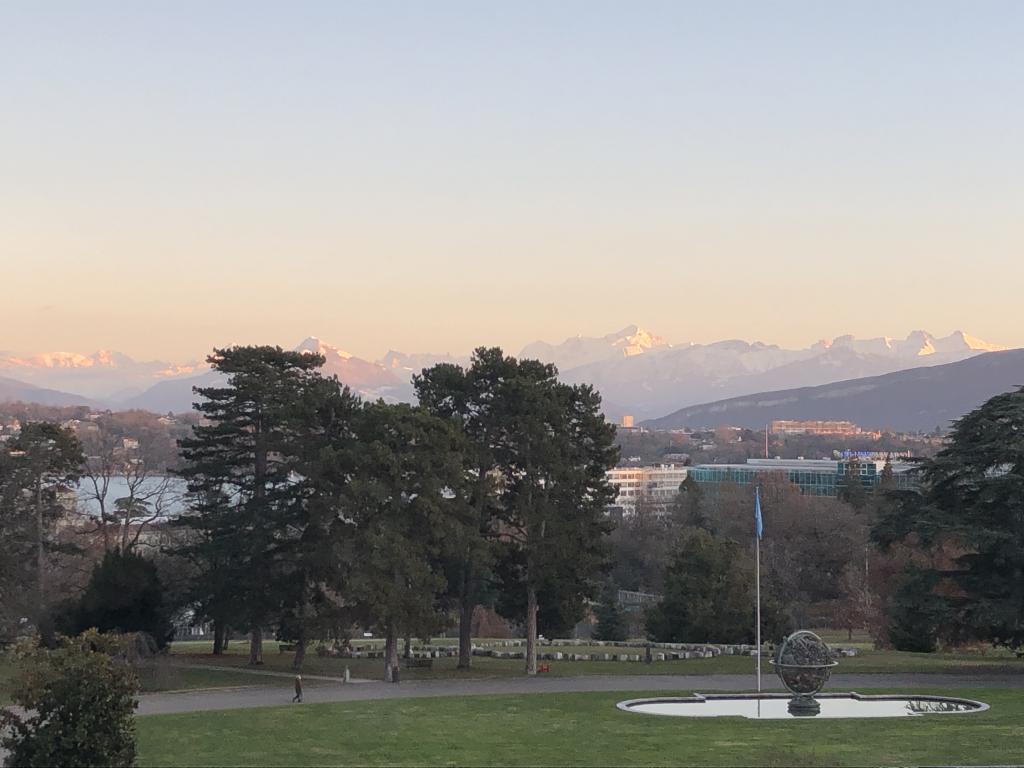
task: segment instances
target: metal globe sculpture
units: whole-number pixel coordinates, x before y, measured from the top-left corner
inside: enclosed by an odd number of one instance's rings
[[[780,647],[775,658],[772,662],[782,683],[794,696],[788,707],[792,715],[814,716],[820,712],[820,705],[814,698],[821,690],[829,678],[833,667],[837,664],[827,644],[814,633],[806,630],[800,630],[787,637]]]

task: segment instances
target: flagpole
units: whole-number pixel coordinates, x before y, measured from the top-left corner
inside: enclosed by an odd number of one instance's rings
[[[760,695],[762,688],[761,629],[760,582],[760,542],[762,531],[759,485],[755,490],[756,498],[755,505],[756,513],[755,537],[756,557],[755,573],[756,587],[756,626],[755,630],[757,661],[756,665],[757,675],[757,691]]]
[[[759,695],[762,689],[761,678],[762,673],[761,644],[761,623],[760,600],[760,536],[756,537],[756,635],[757,657],[757,691]]]

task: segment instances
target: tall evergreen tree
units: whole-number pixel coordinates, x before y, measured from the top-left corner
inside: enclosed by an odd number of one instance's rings
[[[579,605],[593,592],[593,579],[607,561],[607,535],[614,526],[605,513],[615,494],[604,473],[615,464],[619,453],[614,444],[614,426],[607,423],[600,412],[600,397],[590,386],[559,384],[554,366],[524,359],[519,361],[517,375],[505,384],[501,406],[518,427],[498,455],[502,479],[502,535],[518,565],[503,585],[504,591],[514,590],[525,597],[526,673],[536,675],[538,623],[538,610],[542,602],[563,605],[570,599]]]
[[[84,459],[79,441],[69,430],[48,422],[26,423],[16,438],[0,448],[0,611],[0,623],[8,624],[14,619],[27,614],[31,617],[46,647],[55,645],[51,601],[47,585],[48,557],[54,547],[52,533],[54,524],[64,512],[59,495],[73,487],[79,476]]]
[[[689,473],[682,483],[670,509],[670,513],[675,527],[693,527],[708,528],[710,524],[704,502],[704,493],[693,477]]]
[[[464,470],[466,474],[465,499],[474,516],[475,524],[464,529],[464,539],[453,543],[454,556],[449,565],[452,593],[459,610],[459,669],[470,669],[472,644],[471,631],[473,611],[487,585],[485,581],[494,561],[494,545],[499,526],[501,466],[498,459],[514,438],[516,423],[504,406],[506,384],[515,377],[519,364],[496,348],[479,348],[474,353],[470,367],[464,368],[450,364],[439,364],[414,377],[414,385],[421,406],[434,415],[450,420],[466,435]]]
[[[325,360],[319,355],[285,351],[278,347],[258,346],[218,349],[207,359],[214,369],[227,376],[227,385],[196,389],[199,399],[194,406],[204,419],[180,445],[184,466],[179,473],[187,482],[192,509],[179,522],[192,531],[192,541],[181,551],[200,566],[201,574],[196,583],[196,596],[205,613],[216,623],[215,653],[220,651],[225,623],[250,629],[250,664],[262,664],[262,630],[283,599],[277,558],[285,522],[301,491],[290,470],[298,449],[294,423],[288,415],[307,387],[320,378],[316,372]]]
[[[753,574],[739,545],[733,541],[695,527],[684,534],[665,575],[663,600],[648,610],[647,627],[651,639],[664,642],[708,643],[752,642],[754,636],[752,609]]]
[[[388,405],[381,402],[365,405],[358,417],[356,430],[360,443],[356,468],[348,487],[349,513],[355,526],[359,563],[352,575],[352,591],[364,614],[385,634],[385,681],[397,681],[399,637],[424,636],[439,627],[439,601],[447,588],[443,565],[452,542],[462,541],[465,527],[474,523],[463,501],[463,438],[450,422],[434,417],[422,409],[407,405]]]
[[[921,492],[891,490],[872,531],[872,538],[884,548],[904,542],[930,554],[939,578],[935,589],[944,591],[958,635],[970,635],[1014,648],[1024,647],[1024,388],[995,396],[959,420],[953,428],[948,446],[924,464]]]
[[[594,610],[597,620],[597,625],[594,632],[594,639],[601,641],[623,641],[627,639],[628,633],[626,618],[618,602],[618,591],[613,584],[607,584],[601,596],[601,601]]]
[[[868,502],[868,492],[861,475],[862,464],[857,458],[851,457],[846,461],[844,472],[839,481],[837,492],[839,498],[849,504],[858,511],[862,510]]]
[[[293,668],[301,670],[308,642],[313,639],[345,637],[354,617],[354,603],[351,591],[352,570],[357,560],[357,534],[355,521],[349,512],[348,485],[358,466],[359,441],[356,430],[361,407],[359,400],[335,379],[310,380],[287,415],[293,434],[300,438],[290,465],[296,485],[294,500],[285,509],[285,522],[277,554],[282,592],[281,618],[277,636],[296,645]]]

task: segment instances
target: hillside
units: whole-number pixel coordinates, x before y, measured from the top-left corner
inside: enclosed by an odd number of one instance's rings
[[[71,405],[91,405],[95,404],[90,399],[80,395],[35,386],[20,381],[0,376],[0,402],[28,402],[46,405],[64,406]]]
[[[644,422],[644,426],[660,429],[730,425],[755,429],[777,419],[850,420],[865,428],[889,428],[902,431],[924,431],[947,425],[993,396],[1024,384],[1024,349],[983,353],[962,361],[809,387],[779,390],[715,401],[678,410],[666,416]]]

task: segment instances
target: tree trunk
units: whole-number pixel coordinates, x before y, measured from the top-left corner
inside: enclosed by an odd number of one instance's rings
[[[292,669],[296,671],[301,670],[306,651],[306,642],[305,638],[300,638],[295,645],[295,652],[292,664]]]
[[[397,683],[399,679],[398,641],[394,626],[389,623],[386,630],[384,659],[385,661],[385,682]]]
[[[213,655],[222,655],[226,646],[225,637],[225,627],[223,621],[216,618],[213,623],[214,634],[213,645]]]
[[[46,590],[46,578],[45,537],[42,504],[42,479],[41,474],[37,479],[36,496],[37,558],[37,618],[36,622],[42,645],[50,649],[56,648],[56,632],[48,610]]]
[[[532,676],[537,674],[537,596],[535,588],[528,586],[526,622],[526,674]]]
[[[466,670],[471,668],[472,648],[472,622],[474,607],[474,602],[472,595],[468,589],[464,589],[460,597],[459,650],[459,659],[457,669]]]
[[[407,660],[411,658],[412,654],[412,640],[411,635],[406,635],[404,639],[404,643],[403,656]]]
[[[457,669],[467,670],[471,668],[472,650],[472,624],[473,612],[475,605],[471,566],[467,563],[463,569],[459,592],[460,617],[459,622],[459,658]]]
[[[104,552],[109,552],[111,548],[110,536],[107,521],[107,515],[105,507],[105,498],[99,499],[100,513],[100,526],[104,548]]]
[[[249,665],[263,665],[262,651],[263,639],[262,628],[257,626],[252,628],[250,636],[250,644]]]

